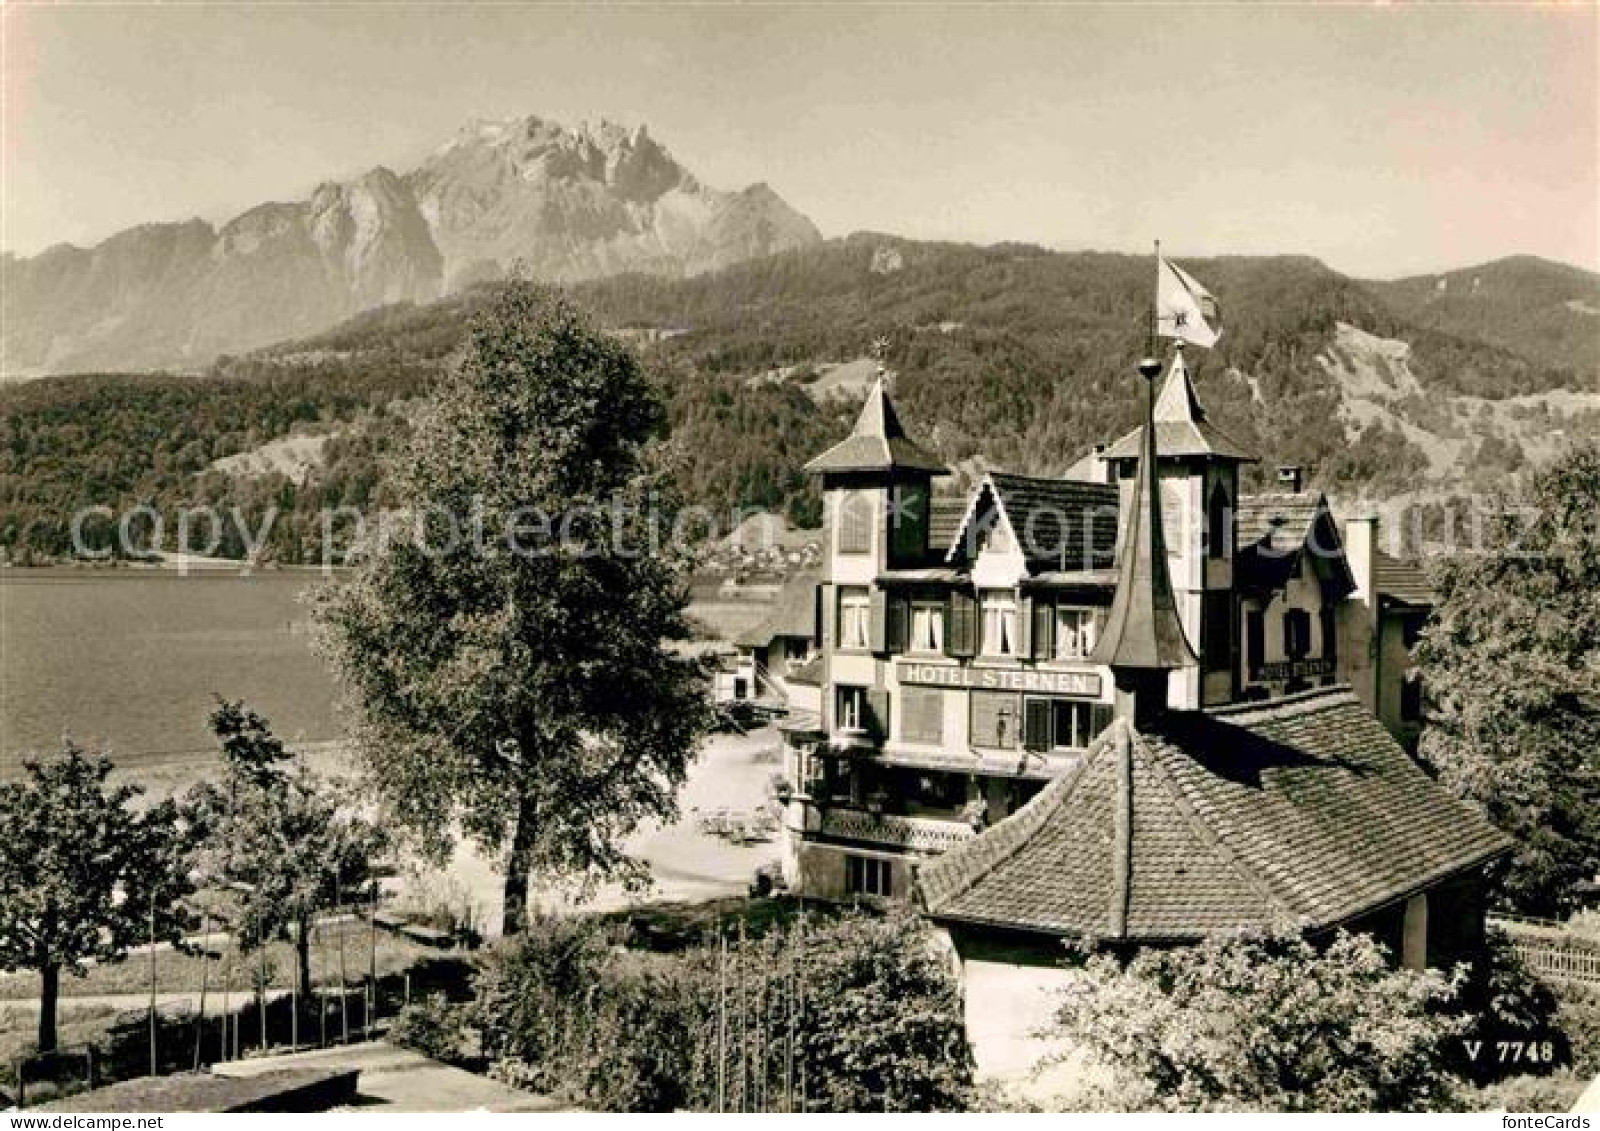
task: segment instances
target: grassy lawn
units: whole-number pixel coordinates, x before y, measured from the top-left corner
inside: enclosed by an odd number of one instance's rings
[[[209,959],[167,949],[156,952],[155,983],[159,993],[198,993],[204,978],[208,994],[220,994],[225,984],[236,994],[252,986],[261,964],[261,953],[241,954],[230,942],[218,951],[221,957]],[[343,942],[343,963],[349,982],[358,982],[371,970],[372,936],[366,924],[353,922],[318,928],[313,937],[311,961],[313,983],[321,985],[337,985],[340,973],[340,946]],[[84,978],[64,977],[60,986],[64,1006],[73,997],[149,993],[151,982],[149,954],[135,954],[123,962],[92,967]],[[439,953],[379,929],[376,936],[377,972],[380,976],[408,968],[424,955]],[[295,961],[293,947],[285,941],[265,947],[268,986],[286,989],[291,985]],[[30,972],[0,976],[0,1001],[36,1000],[40,990],[38,976]]]

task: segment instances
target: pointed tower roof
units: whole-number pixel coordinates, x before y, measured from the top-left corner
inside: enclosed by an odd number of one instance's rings
[[[1257,458],[1208,420],[1184,360],[1183,349],[1177,348],[1168,370],[1167,375],[1153,412],[1160,455],[1164,457],[1207,456],[1239,462],[1257,462]],[[1139,430],[1135,430],[1120,438],[1102,456],[1106,459],[1128,459],[1138,457],[1141,439]]]
[[[919,471],[936,475],[949,474],[946,467],[907,436],[885,386],[884,375],[880,373],[849,436],[808,463],[804,469],[811,473],[867,472],[898,469]]]
[[[1171,670],[1197,663],[1197,658],[1183,631],[1170,581],[1160,507],[1159,482],[1156,473],[1156,432],[1153,421],[1153,384],[1147,395],[1146,424],[1141,431],[1142,445],[1126,529],[1121,548],[1118,585],[1108,618],[1093,655],[1093,662],[1117,669],[1144,671]],[[1140,367],[1149,382],[1159,370],[1158,363],[1150,361]]]

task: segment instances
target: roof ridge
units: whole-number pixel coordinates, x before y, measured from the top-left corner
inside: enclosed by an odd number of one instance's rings
[[[1359,702],[1350,683],[1336,684],[1314,688],[1268,700],[1228,704],[1206,709],[1203,713],[1211,717],[1224,718],[1242,725],[1239,720],[1273,717],[1291,717],[1295,715],[1311,713],[1312,709],[1323,709],[1353,701]]]
[[[1205,822],[1200,817],[1182,782],[1170,773],[1149,745],[1150,737],[1136,731],[1147,758],[1147,768],[1167,789],[1169,795],[1190,829],[1203,842],[1215,850],[1236,875],[1261,896],[1265,902],[1291,920],[1301,919],[1265,878],[1246,865],[1240,854]]]

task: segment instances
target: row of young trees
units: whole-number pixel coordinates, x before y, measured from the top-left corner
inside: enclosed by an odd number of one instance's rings
[[[0,783],[0,915],[0,970],[37,972],[41,987],[37,1050],[48,1054],[58,1045],[57,1017],[62,975],[84,977],[91,964],[123,962],[136,947],[170,946],[187,950],[207,943],[190,939],[197,929],[222,922],[242,951],[254,951],[282,938],[294,943],[297,986],[302,1002],[309,989],[312,926],[318,914],[363,890],[385,846],[378,828],[358,815],[346,790],[298,765],[260,716],[239,703],[223,701],[211,717],[225,765],[221,781],[201,783],[179,798],[147,805],[138,786],[112,781],[111,759],[68,742],[55,760],[26,762],[22,779]]]

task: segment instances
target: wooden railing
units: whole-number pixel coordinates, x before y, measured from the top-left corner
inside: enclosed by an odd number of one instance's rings
[[[1532,971],[1548,978],[1600,987],[1600,951],[1552,943],[1514,938],[1512,947]]]
[[[1489,917],[1490,925],[1501,928],[1506,934],[1514,951],[1533,972],[1550,979],[1600,987],[1600,948],[1573,940],[1563,924],[1555,921],[1498,914]]]
[[[823,835],[887,845],[914,851],[939,853],[947,850],[976,835],[970,825],[958,820],[873,814],[863,810],[830,808],[823,813],[820,830]]]

